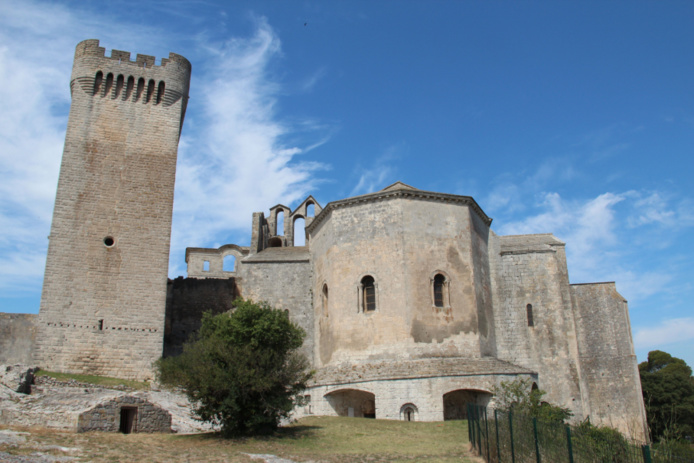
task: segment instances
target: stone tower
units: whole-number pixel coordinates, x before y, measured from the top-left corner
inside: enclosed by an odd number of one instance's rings
[[[188,98],[191,64],[186,58],[172,53],[157,66],[153,56],[140,55],[132,62],[129,52],[113,50],[109,58],[97,40],[85,40],[77,45],[70,84],[72,98],[49,244],[38,326],[35,360],[41,367],[64,372],[85,373],[139,379],[152,377],[152,363],[162,355],[166,292],[177,149]]]

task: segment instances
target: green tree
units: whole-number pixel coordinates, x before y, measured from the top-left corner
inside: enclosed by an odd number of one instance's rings
[[[301,394],[311,376],[305,356],[299,354],[297,350],[302,344],[305,334],[302,329],[293,324],[284,312],[273,309],[265,303],[256,304],[250,301],[238,299],[234,302],[235,308],[232,312],[215,315],[205,314],[198,334],[194,340],[186,344],[180,356],[158,360],[157,366],[159,380],[165,385],[181,387],[194,405],[196,413],[199,419],[221,425],[222,435],[231,436],[269,433],[277,428],[281,419],[287,417],[295,405],[300,405]]]
[[[648,353],[648,361],[639,364],[639,369],[648,423],[651,433],[651,437],[654,442],[676,440],[686,437],[694,437],[694,381],[692,377],[692,370],[684,360],[672,356],[668,353],[656,350]]]
[[[517,379],[513,381],[502,381],[499,386],[492,387],[492,390],[497,408],[504,411],[510,411],[523,413],[543,421],[558,421],[562,422],[574,415],[570,409],[550,404],[542,400],[546,392],[537,388],[533,389],[530,379]]]

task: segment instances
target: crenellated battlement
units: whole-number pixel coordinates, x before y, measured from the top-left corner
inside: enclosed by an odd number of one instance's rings
[[[156,67],[164,67],[171,63],[176,63],[186,69],[190,72],[192,67],[190,62],[184,57],[175,53],[169,53],[169,58],[161,58],[161,65],[155,65],[156,57],[150,55],[138,54],[133,62],[131,59],[131,52],[113,49],[110,56],[106,56],[106,49],[99,46],[99,39],[89,39],[81,42],[77,45],[75,55],[75,61],[91,57],[94,58],[101,58],[112,61],[116,61],[120,64],[124,64],[146,69]]]

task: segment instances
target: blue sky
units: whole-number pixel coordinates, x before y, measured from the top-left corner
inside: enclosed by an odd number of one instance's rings
[[[51,216],[70,101],[69,82],[74,46],[83,39],[98,38],[103,47],[165,57],[172,51],[186,56],[193,64],[191,96],[179,150],[169,275],[185,275],[185,246],[215,247],[228,243],[248,245],[252,211],[266,211],[277,202],[296,207],[309,193],[322,203],[377,190],[399,180],[421,189],[473,196],[493,221],[492,227],[497,234],[552,233],[565,241],[571,282],[614,281],[629,304],[637,356],[643,362],[649,350],[662,349],[694,365],[693,261],[694,201],[690,180],[694,172],[694,2],[451,1],[132,1],[0,1],[0,312],[38,312]]]

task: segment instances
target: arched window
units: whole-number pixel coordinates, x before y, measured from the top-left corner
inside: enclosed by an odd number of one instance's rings
[[[139,101],[142,96],[142,94],[144,90],[145,82],[144,78],[140,78],[138,81],[136,93],[134,101]]]
[[[526,308],[527,318],[527,323],[529,327],[533,327],[534,326],[533,313],[533,309],[532,304],[527,304]]]
[[[106,97],[110,96],[112,90],[113,82],[114,78],[112,73],[108,73],[107,75],[105,87],[104,92],[102,96]]]
[[[441,274],[437,274],[434,279],[434,305],[437,307],[444,307],[444,291],[445,277]]]
[[[308,217],[313,217],[315,213],[315,207],[314,203],[308,203],[306,207],[306,213]]]
[[[225,255],[223,259],[223,271],[228,272],[234,272],[235,270],[235,259],[236,259],[234,255]]]
[[[450,307],[449,294],[449,281],[447,277],[443,272],[438,271],[431,279],[431,296],[434,307],[441,308]]]
[[[305,218],[299,217],[294,220],[293,228],[293,232],[294,246],[305,246],[305,239],[306,235],[305,230]]]
[[[367,275],[361,279],[361,298],[362,310],[365,312],[376,311],[376,292],[375,281],[372,276]]]
[[[147,91],[145,99],[145,103],[149,103],[151,100],[153,96],[155,87],[155,81],[151,78],[148,83]]]
[[[416,421],[417,412],[417,408],[413,403],[409,403],[402,406],[400,412],[401,419],[404,421]]]
[[[131,96],[133,91],[134,85],[134,78],[133,76],[129,76],[127,81],[126,90],[123,99],[126,100],[130,99]]]
[[[114,93],[113,98],[116,99],[121,95],[122,90],[124,86],[124,76],[120,73],[117,78],[116,88]]]
[[[103,80],[103,74],[101,70],[96,73],[93,90],[93,95],[98,95],[101,89],[101,85]]]
[[[165,83],[164,81],[160,81],[158,85],[158,89],[157,93],[156,102],[154,103],[158,104],[162,101],[165,91]]]

